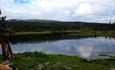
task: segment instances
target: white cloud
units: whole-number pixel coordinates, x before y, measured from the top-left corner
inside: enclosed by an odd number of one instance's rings
[[[101,5],[97,4],[93,4],[93,5],[89,3],[85,2],[86,3],[81,3],[77,9],[76,9],[74,14],[72,15],[75,16],[85,16],[89,15],[96,14],[99,12],[102,12],[103,8]]]
[[[79,15],[87,15],[92,14],[92,6],[88,3],[83,3],[79,5],[79,6],[75,11],[74,17],[76,14],[76,16]]]
[[[64,11],[63,16],[70,16],[70,11]]]
[[[92,7],[93,12],[95,13],[104,11],[105,7],[99,4],[94,4]]]

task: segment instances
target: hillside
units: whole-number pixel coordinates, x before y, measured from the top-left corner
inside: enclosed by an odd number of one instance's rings
[[[65,21],[61,22],[63,21],[48,20],[33,20],[35,19],[27,20],[19,20],[13,19],[15,20],[9,20],[7,21],[9,26],[11,26],[15,31],[20,32],[25,31],[23,32],[28,31],[26,32],[30,31],[29,32],[35,31],[33,32],[40,31],[48,31],[46,30],[50,31],[48,30],[52,31],[56,31],[59,30],[57,31],[62,30],[80,30],[84,31],[91,30],[96,30],[107,31],[105,30],[111,31],[115,31],[115,24],[101,23],[95,23],[91,22],[93,23],[89,22],[67,22]]]

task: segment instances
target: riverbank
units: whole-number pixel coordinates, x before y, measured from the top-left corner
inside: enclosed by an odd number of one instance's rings
[[[12,35],[15,36],[25,36],[36,35],[40,35],[38,36],[43,35],[47,35],[51,36],[49,35],[53,36],[51,35],[56,36],[64,36],[62,35],[71,36],[82,36],[86,37],[97,36],[97,37],[101,36],[105,37],[103,36],[115,37],[115,31],[43,31],[41,32],[16,32]]]
[[[110,59],[103,59],[91,60],[89,61],[85,59],[79,58],[81,57],[74,56],[58,55],[51,54],[47,54],[35,52],[32,53],[28,52],[29,53],[25,52],[27,53],[21,53],[15,54],[13,59],[11,61],[13,66],[17,67],[18,68],[20,69],[18,70],[110,70],[111,68],[115,68],[115,57],[113,57]],[[1,58],[2,58],[0,55],[0,62],[1,64],[2,60]]]

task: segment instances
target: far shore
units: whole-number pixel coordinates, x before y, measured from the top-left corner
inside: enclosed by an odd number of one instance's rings
[[[57,34],[58,37],[58,34],[61,35],[67,35],[74,36],[72,35],[77,36],[106,36],[115,37],[115,31],[43,31],[39,32],[16,32],[12,35],[14,36],[18,36],[29,35],[39,35],[52,34]]]

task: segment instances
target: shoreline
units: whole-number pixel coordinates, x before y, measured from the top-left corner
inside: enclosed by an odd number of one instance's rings
[[[34,53],[28,52],[24,52],[26,53],[22,53],[14,54],[14,56],[11,61],[12,65],[16,67],[20,70],[28,70],[32,69],[35,70],[39,70],[39,68],[41,68],[40,70],[52,70],[52,68],[54,68],[53,70],[77,70],[75,69],[82,70],[110,70],[111,68],[115,68],[115,57],[114,57],[111,59],[102,59],[92,60],[88,60],[81,58],[77,56],[71,56],[63,55],[59,54],[59,55],[50,54],[46,54],[39,52],[32,52]],[[2,62],[0,59],[0,63]],[[0,58],[2,58],[1,55]]]
[[[73,36],[71,35],[82,36],[111,36],[115,37],[115,31],[93,31],[95,32],[89,31],[43,31],[39,32],[16,32],[13,34],[11,35],[16,36],[30,35],[43,35],[47,34],[45,35],[50,34],[55,34],[64,35],[68,35]]]

